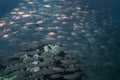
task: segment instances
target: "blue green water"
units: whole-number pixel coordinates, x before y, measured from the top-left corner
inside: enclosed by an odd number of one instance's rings
[[[17,7],[18,3],[22,1],[23,0],[11,0],[13,1],[9,0],[1,0],[0,3],[0,17],[4,16],[6,14],[12,10],[13,8]]]
[[[54,17],[48,16],[50,15],[45,15],[39,12],[35,14],[39,14],[41,16],[40,19],[35,18],[31,19],[19,20],[19,21],[11,19],[12,15],[7,16],[8,18],[7,20],[5,16],[13,10],[14,8],[19,7],[18,4],[24,1],[15,0],[9,1],[11,0],[2,0],[4,1],[0,1],[0,17],[1,17],[7,21],[15,21],[16,24],[21,24],[16,27],[15,25],[2,27],[0,29],[1,30],[0,35],[0,56],[5,55],[1,53],[6,53],[13,53],[20,50],[21,44],[23,49],[28,44],[33,41],[40,41],[43,37],[49,33],[48,27],[51,26],[56,26],[54,25],[60,26],[65,33],[66,31],[65,35],[62,36],[70,40],[67,40],[63,38],[62,40],[57,39],[55,42],[61,43],[70,45],[66,47],[71,50],[73,49],[77,50],[81,53],[86,54],[83,56],[87,56],[86,62],[85,65],[91,68],[92,66],[92,69],[85,69],[86,73],[92,74],[91,78],[88,80],[119,80],[120,78],[119,73],[120,75],[120,53],[119,55],[120,49],[120,35],[119,37],[120,31],[120,23],[119,25],[120,19],[120,1],[106,0],[105,1],[99,0],[78,0],[72,1],[74,0],[68,0],[69,3],[67,4],[67,0],[65,0],[66,4],[62,3],[57,3],[57,0],[53,2],[51,1],[47,3],[51,5],[55,5],[63,6],[62,10],[59,9],[61,8],[54,7],[51,11],[44,8],[40,8],[40,11],[51,13],[50,16],[52,13],[59,12],[65,14],[69,15],[68,16],[72,15],[72,12],[67,12],[71,10],[67,9],[70,7],[75,7],[75,5],[73,4],[79,5],[74,1],[80,1],[89,7],[85,10],[88,11],[95,10],[99,11],[95,14],[95,13],[88,15],[87,16],[84,21],[88,23],[88,27],[87,25],[84,27],[76,29],[75,30],[78,35],[73,36],[71,35],[73,24],[79,26],[79,23],[83,23],[78,21],[82,19],[79,19],[73,18],[73,20],[69,19],[67,20],[63,20],[63,22],[66,22],[70,24],[62,25],[61,26],[62,22],[54,24],[51,24],[51,21],[47,21],[41,25],[40,26],[46,29],[45,30],[36,32],[34,28],[38,29],[36,25],[34,25],[30,26],[30,28],[26,30],[21,28],[27,21],[30,22],[30,21],[35,22],[38,20],[41,20],[47,17],[51,20],[57,19]],[[10,29],[10,31],[6,32],[11,34],[10,38],[6,39],[1,37],[5,35],[4,30],[7,30],[5,29]],[[34,9],[32,10],[39,8],[37,7],[32,6],[27,9],[27,11]],[[74,14],[84,19],[85,15]],[[72,43],[81,43],[81,44],[74,47]],[[45,2],[39,1],[41,5],[47,4]],[[18,33],[14,35],[13,32],[14,32],[17,31]],[[93,31],[95,31],[98,30],[98,33],[94,33]],[[11,45],[9,41],[15,41],[11,43],[13,44]],[[75,14],[77,12],[73,10]],[[58,32],[58,34],[63,34],[59,32]],[[89,71],[87,73],[87,70],[91,70]],[[86,31],[85,33],[83,32]]]

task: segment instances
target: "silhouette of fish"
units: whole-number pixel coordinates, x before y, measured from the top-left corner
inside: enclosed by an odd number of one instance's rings
[[[2,42],[0,46],[0,49],[4,49],[10,53],[4,54],[1,51],[0,55],[4,55],[6,56],[0,57],[4,62],[0,65],[0,80],[8,79],[9,80],[86,80],[89,76],[89,80],[95,79],[99,76],[106,76],[106,74],[110,75],[109,70],[107,66],[111,66],[113,62],[111,56],[114,56],[114,51],[116,54],[116,49],[119,48],[115,45],[119,45],[119,37],[115,38],[118,36],[120,30],[119,25],[113,24],[112,17],[107,17],[103,15],[98,11],[89,9],[89,6],[83,3],[79,0],[40,0],[42,1],[34,0],[23,0],[20,4],[4,17],[0,21],[0,38]]]

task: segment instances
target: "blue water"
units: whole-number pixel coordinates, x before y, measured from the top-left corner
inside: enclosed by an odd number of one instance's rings
[[[119,9],[120,5],[120,1],[118,0],[115,1],[111,0],[80,0],[83,1],[84,4],[88,4],[90,9],[100,10],[100,11],[106,15],[111,16],[115,19],[119,19],[118,20],[120,19],[120,14],[119,16],[120,12],[120,7]]]
[[[104,65],[102,64],[106,62],[104,60],[112,62],[110,64],[103,66],[95,66],[95,67],[92,71],[94,72],[99,71],[99,73],[96,73],[95,76],[99,74],[103,74],[104,75],[100,76],[94,78],[93,76],[93,80],[116,80],[120,80],[120,75],[119,77],[120,71],[120,53],[119,55],[120,49],[120,35],[119,37],[120,31],[120,14],[120,1],[106,0],[79,0],[84,4],[88,5],[88,9],[91,10],[95,10],[99,11],[99,12],[96,17],[96,23],[98,24],[102,23],[102,19],[106,19],[112,16],[111,25],[103,26],[97,26],[103,29],[105,30],[98,35],[100,37],[95,37],[99,40],[97,40],[94,45],[93,43],[92,46],[93,46],[97,44],[96,42],[99,42],[97,43],[102,44],[108,47],[106,48],[108,49],[97,49],[97,48],[95,49],[100,51],[97,53],[95,53],[99,56],[98,59],[99,59],[98,61],[100,65]],[[1,0],[0,3],[0,17],[4,18],[4,16],[8,14],[13,9],[17,7],[20,2],[22,2],[22,0],[21,1],[19,0]],[[7,40],[1,39],[0,40],[0,50],[1,52],[5,52],[7,50],[8,53],[14,52],[18,50],[19,46],[9,46],[9,42]],[[19,38],[26,40],[30,40],[31,41],[35,39],[38,40],[40,39],[33,36],[31,38],[30,36],[26,37],[25,35]],[[112,44],[107,45],[107,40],[109,40],[110,39],[114,39],[110,41],[112,41]],[[83,39],[83,43],[86,44],[87,44],[87,40],[85,39]],[[88,53],[93,51],[90,50],[90,51],[88,50],[82,52]],[[51,25],[50,23],[48,24],[45,23],[43,26],[47,26]],[[64,30],[70,32],[71,29],[68,29],[64,28]],[[31,31],[30,33],[29,31],[27,35],[31,35],[32,34],[31,32],[35,33],[33,32],[35,31]],[[63,43],[68,43],[70,42],[63,41]],[[108,35],[104,35],[104,33],[108,33]],[[12,36],[12,38],[16,37],[17,36]],[[43,4],[41,1],[41,0],[40,1],[40,3]],[[86,38],[83,36],[82,36],[82,38]],[[79,33],[81,34],[80,35],[85,35],[83,34]],[[0,29],[1,31],[4,29]],[[93,59],[93,60],[97,59],[97,58]],[[75,2],[72,0],[71,0],[71,1]],[[66,36],[69,37],[69,35]],[[66,26],[61,26],[64,27]],[[105,77],[107,78],[102,78]],[[19,21],[18,23],[20,23]],[[104,72],[105,70],[105,74]],[[24,24],[24,21],[23,22]],[[78,40],[79,42],[79,39]],[[19,41],[18,42],[19,44]],[[98,69],[100,70],[97,70]]]
[[[6,14],[12,10],[14,8],[18,6],[18,3],[22,1],[23,0],[11,0],[13,1],[9,0],[1,0],[0,3],[0,17],[4,16]]]

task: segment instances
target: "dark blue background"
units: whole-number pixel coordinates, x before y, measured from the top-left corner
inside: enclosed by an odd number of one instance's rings
[[[23,0],[0,0],[0,17],[2,17],[10,11],[12,11],[10,10],[18,6],[18,3],[22,1]]]
[[[89,5],[89,8],[98,10],[102,11],[105,15],[111,16],[116,19],[120,19],[120,0],[81,0],[83,3]]]

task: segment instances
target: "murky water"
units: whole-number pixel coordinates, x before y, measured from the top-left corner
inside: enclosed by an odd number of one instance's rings
[[[89,76],[87,80],[119,80],[120,76],[116,74],[119,74],[118,68],[119,70],[119,56],[115,58],[115,55],[118,55],[119,44],[119,33],[120,29],[118,24],[114,23],[112,17],[106,16],[104,15],[100,12],[96,10],[91,10],[88,5],[83,4],[78,0],[73,1],[71,0],[43,0],[39,1],[35,0],[23,0],[17,7],[12,10],[7,14],[0,21],[0,51],[1,59],[4,63],[4,59],[6,56],[10,56],[22,50],[27,50],[25,49],[33,48],[40,43],[52,43],[61,45],[65,48],[65,52],[70,53],[78,54],[80,55],[79,59],[80,59],[82,63],[81,67],[84,72]]]

